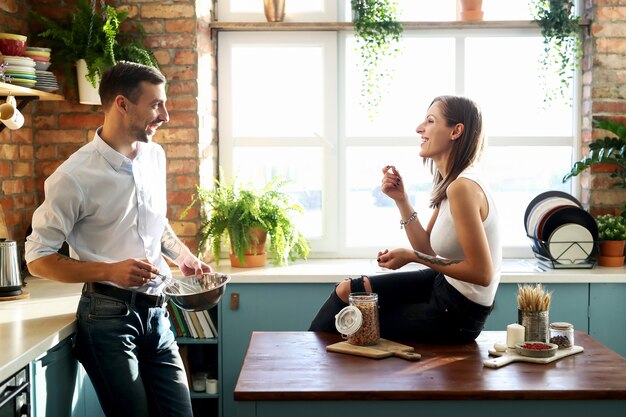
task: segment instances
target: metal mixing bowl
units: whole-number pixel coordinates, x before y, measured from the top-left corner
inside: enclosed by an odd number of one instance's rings
[[[203,274],[203,278],[200,280],[194,276],[189,276],[181,278],[173,278],[173,283],[164,289],[164,293],[168,296],[175,305],[184,310],[189,311],[199,311],[209,309],[217,305],[224,292],[225,287],[231,278],[229,275],[216,272],[212,272]]]

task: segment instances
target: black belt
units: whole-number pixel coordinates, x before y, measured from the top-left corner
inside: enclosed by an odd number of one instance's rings
[[[133,305],[133,300],[135,306],[152,307],[162,307],[166,300],[165,295],[151,295],[135,291],[128,290],[109,285],[96,282],[86,283],[86,291],[95,293],[117,299],[121,301],[127,302]]]

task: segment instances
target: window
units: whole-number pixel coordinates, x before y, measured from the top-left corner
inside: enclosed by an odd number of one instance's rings
[[[396,165],[402,174],[421,221],[427,222],[432,212],[428,207],[431,177],[418,155],[419,137],[415,132],[433,97],[444,94],[468,95],[482,106],[488,145],[482,164],[495,193],[502,224],[505,256],[530,256],[530,243],[525,234],[523,217],[527,204],[539,193],[549,190],[571,191],[572,183],[562,184],[561,179],[571,166],[578,141],[575,125],[576,106],[554,103],[546,110],[538,81],[538,60],[543,46],[539,29],[504,28],[451,30],[442,25],[442,29],[404,30],[400,57],[387,63],[395,68],[389,88],[373,122],[360,104],[360,89],[354,38],[350,31],[272,32],[220,32],[218,40],[219,118],[219,161],[227,177],[262,185],[277,174],[290,180],[288,190],[305,208],[306,214],[297,221],[313,245],[313,256],[352,256],[373,257],[377,250],[408,245],[394,203],[380,192],[381,168],[389,164]],[[420,19],[414,1],[407,1],[406,20],[442,20],[455,11],[446,6],[428,8],[432,15]],[[529,20],[528,11],[515,0],[497,19]],[[491,2],[484,0],[485,18]]]

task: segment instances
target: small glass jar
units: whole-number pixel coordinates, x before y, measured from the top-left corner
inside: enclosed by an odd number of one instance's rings
[[[550,324],[550,337],[549,342],[558,345],[559,349],[566,349],[571,348],[574,344],[574,328],[571,323],[563,322],[555,322]]]
[[[344,308],[337,314],[335,324],[338,331],[347,338],[348,343],[356,345],[373,345],[379,342],[380,336],[378,309],[378,295],[375,293],[351,293],[349,296],[349,306]]]

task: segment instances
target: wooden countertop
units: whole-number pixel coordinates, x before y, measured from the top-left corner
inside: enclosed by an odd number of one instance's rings
[[[498,369],[484,367],[482,361],[488,357],[488,351],[494,343],[506,340],[506,332],[485,331],[481,334],[475,343],[456,346],[427,345],[410,343],[423,358],[416,363],[397,358],[373,359],[329,352],[325,351],[326,346],[341,340],[340,335],[308,332],[253,332],[234,393],[235,401],[342,400],[585,400],[626,399],[626,359],[601,344],[585,333],[576,331],[575,343],[585,348],[584,352],[547,364],[513,363]]]
[[[29,292],[30,296],[24,299],[11,301],[0,301],[0,381],[7,378],[67,337],[75,333],[76,323],[75,313],[81,293],[82,284],[64,284],[53,281],[31,277],[27,277],[25,290]]]

